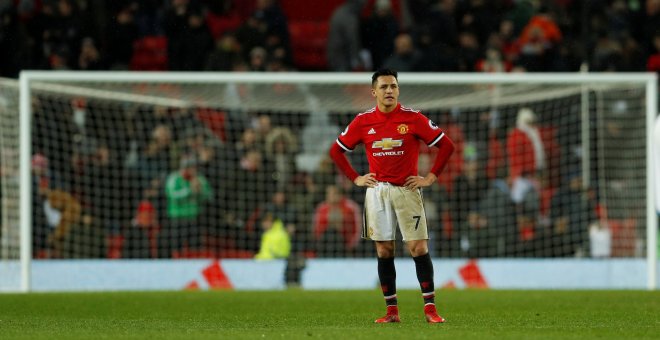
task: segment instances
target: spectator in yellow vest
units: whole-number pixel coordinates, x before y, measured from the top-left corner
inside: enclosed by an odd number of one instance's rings
[[[289,256],[291,248],[291,244],[290,237],[286,230],[282,221],[273,217],[272,214],[266,214],[261,221],[261,226],[264,231],[261,238],[261,243],[259,252],[255,255],[255,259],[265,260],[278,259],[283,259]]]

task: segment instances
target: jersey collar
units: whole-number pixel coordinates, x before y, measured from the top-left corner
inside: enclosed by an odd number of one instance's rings
[[[381,114],[386,115],[394,113],[399,112],[401,107],[401,103],[399,102],[398,101],[397,105],[393,111],[387,113],[383,113],[379,108],[377,104],[375,108],[377,113]]]

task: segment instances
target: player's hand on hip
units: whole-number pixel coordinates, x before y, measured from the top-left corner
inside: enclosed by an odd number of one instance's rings
[[[365,187],[363,186],[371,187],[375,187],[378,183],[375,178],[375,174],[373,173],[369,173],[364,175],[356,177],[353,182],[358,186]]]
[[[425,177],[417,176],[409,176],[403,186],[410,190],[415,190],[424,187],[430,186],[435,182],[437,178],[434,174],[431,173]]]

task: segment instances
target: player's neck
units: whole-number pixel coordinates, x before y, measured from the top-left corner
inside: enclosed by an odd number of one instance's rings
[[[398,106],[398,102],[392,105],[384,105],[379,103],[377,106],[378,106],[378,110],[382,113],[384,113],[386,114],[391,112],[395,110]]]

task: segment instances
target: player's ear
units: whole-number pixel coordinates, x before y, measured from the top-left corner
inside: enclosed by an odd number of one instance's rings
[[[374,88],[372,86],[371,93],[373,97],[376,97],[376,92]]]

